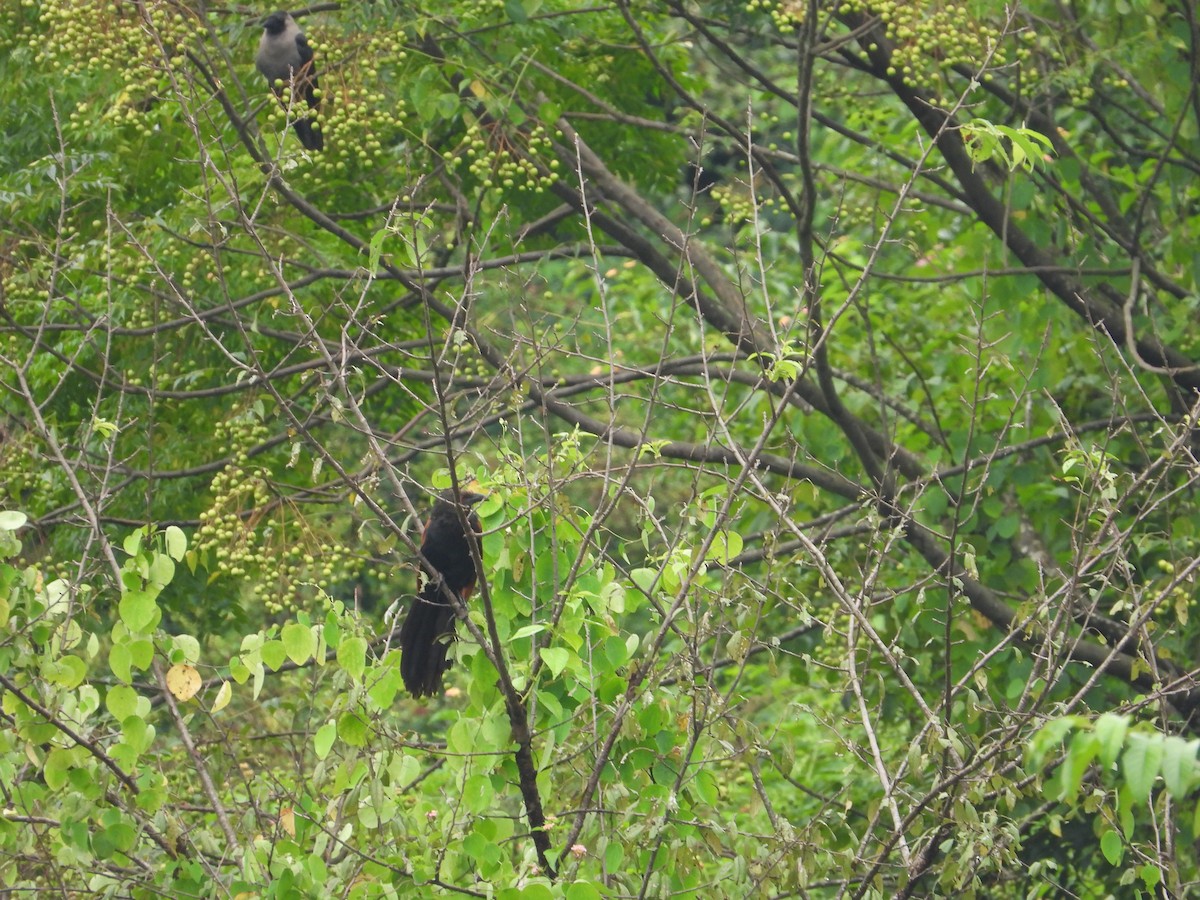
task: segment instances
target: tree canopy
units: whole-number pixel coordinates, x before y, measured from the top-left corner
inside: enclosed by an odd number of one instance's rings
[[[1200,880],[1198,628],[1200,392],[1200,17],[1190,0],[935,2],[465,0],[315,4],[293,12],[316,56],[321,150],[305,150],[290,126],[308,107],[254,71],[264,9],[168,0],[26,0],[0,13],[0,765],[0,882],[18,890],[120,897],[926,897],[1181,897]],[[421,521],[439,490],[481,485],[482,570],[441,696],[414,701],[401,686],[396,630],[416,590]]]

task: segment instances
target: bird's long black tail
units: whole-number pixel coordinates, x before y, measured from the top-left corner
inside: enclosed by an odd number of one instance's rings
[[[309,151],[321,151],[323,147],[323,139],[321,131],[310,121],[304,118],[298,118],[293,122],[293,126],[302,146]]]
[[[400,666],[403,682],[410,695],[418,697],[436,694],[441,690],[443,674],[450,666],[447,656],[450,641],[453,637],[454,611],[441,593],[440,584],[435,582],[426,586],[412,603],[399,635],[401,654]]]

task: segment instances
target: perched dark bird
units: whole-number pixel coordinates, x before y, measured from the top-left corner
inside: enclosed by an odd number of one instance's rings
[[[465,603],[473,592],[477,577],[472,546],[478,551],[481,524],[472,507],[484,499],[482,494],[462,491],[456,503],[453,490],[446,490],[435,502],[424,530],[420,547],[422,557],[441,575],[440,579],[429,579],[413,601],[399,635],[401,675],[407,691],[416,698],[440,692],[444,672],[451,666],[447,659],[449,644],[454,638],[455,611],[444,591],[446,587]],[[464,513],[468,528],[462,527]]]
[[[283,103],[283,89],[289,88],[293,105],[302,97],[311,111],[319,106],[317,74],[312,51],[303,32],[287,11],[271,13],[263,21],[263,33],[255,60],[257,68]],[[323,137],[316,122],[293,109],[293,127],[302,145],[311,152],[323,149]]]

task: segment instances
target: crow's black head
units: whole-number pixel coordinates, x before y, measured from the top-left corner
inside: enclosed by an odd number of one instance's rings
[[[262,25],[264,29],[268,34],[275,35],[281,34],[287,26],[289,15],[286,11],[281,11],[270,14],[262,20]]]

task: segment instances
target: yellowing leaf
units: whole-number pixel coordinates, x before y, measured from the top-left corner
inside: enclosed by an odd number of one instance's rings
[[[288,835],[294,837],[296,833],[294,811],[292,807],[285,807],[281,812],[279,819],[280,826]]]
[[[190,700],[199,690],[202,685],[202,679],[194,667],[184,664],[175,664],[166,672],[166,682],[168,689],[175,698],[182,701]]]
[[[228,681],[224,681],[218,691],[210,712],[215,713],[220,711],[226,707],[230,701],[232,694],[232,684]]]

